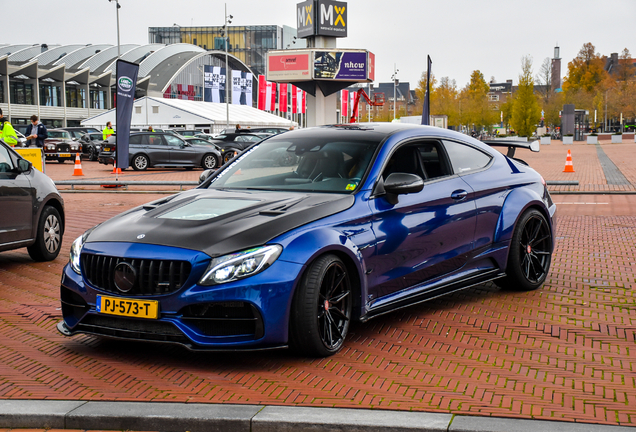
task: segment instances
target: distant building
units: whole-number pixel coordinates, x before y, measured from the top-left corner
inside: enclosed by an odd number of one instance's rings
[[[393,115],[394,87],[393,82],[386,82],[384,83],[374,83],[371,90],[368,83],[352,85],[346,89],[350,92],[355,92],[362,88],[373,99],[374,95],[382,93],[384,96],[384,107],[373,107],[372,117],[380,111],[386,112],[388,110],[392,119]],[[395,88],[395,100],[396,118],[404,116],[410,116],[416,105],[415,92],[410,89],[410,83],[406,82],[400,82]],[[369,114],[368,104],[364,98],[360,98],[359,111],[360,121],[367,121]],[[339,99],[338,104],[338,108],[342,107]]]
[[[489,91],[487,94],[488,100],[491,105],[491,109],[496,110],[500,109],[501,105],[505,104],[509,97],[511,97],[513,90],[513,80],[506,80],[506,82],[501,83],[497,83],[493,82],[489,83]]]
[[[305,39],[296,39],[297,33],[296,29],[288,26],[266,25],[262,26],[228,26],[228,53],[239,59],[249,67],[257,75],[266,73],[267,51],[272,50],[302,48],[306,47]],[[223,26],[189,27],[183,27],[176,25],[169,27],[149,27],[149,44],[163,44],[186,43],[198,46],[206,50],[225,51],[224,45]]]
[[[626,62],[631,61],[631,65],[633,70],[633,74],[636,75],[636,59],[626,60],[619,58],[619,53],[612,53],[609,57],[605,57],[605,64],[604,69],[612,75],[618,74],[619,66],[620,64]]]
[[[560,47],[554,47],[554,57],[551,62],[551,89],[553,92],[560,91],[562,83],[561,68]]]

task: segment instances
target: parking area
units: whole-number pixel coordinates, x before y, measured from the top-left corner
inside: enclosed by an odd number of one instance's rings
[[[547,181],[578,180],[580,186],[550,186],[553,192],[595,192],[599,194],[553,195],[558,207],[557,243],[550,274],[543,289],[524,293],[504,291],[489,283],[380,317],[363,324],[353,325],[343,351],[327,359],[306,359],[284,350],[249,353],[193,353],[179,347],[103,340],[88,336],[63,337],[55,328],[60,319],[59,284],[71,242],[88,228],[130,208],[164,195],[132,194],[64,193],[68,218],[62,253],[54,262],[33,263],[24,249],[0,253],[0,399],[41,399],[226,403],[391,409],[631,425],[636,425],[636,296],[633,292],[636,262],[636,195],[611,193],[636,191],[636,144],[575,145],[567,147],[555,141],[536,154],[518,152],[518,156],[537,169]],[[111,166],[82,161],[85,177],[72,177],[72,164],[47,164],[47,174],[55,180],[114,179]],[[197,180],[202,170],[151,170],[144,172],[125,171],[119,178],[130,180]],[[568,147],[572,151],[575,173],[562,173]]]

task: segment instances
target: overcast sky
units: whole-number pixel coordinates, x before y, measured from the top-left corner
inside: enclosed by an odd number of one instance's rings
[[[389,81],[396,63],[400,80],[410,82],[413,89],[426,66],[426,55],[430,55],[433,62],[433,71],[437,77],[450,76],[461,88],[467,83],[473,70],[479,69],[488,82],[493,75],[498,82],[513,79],[516,85],[523,55],[533,56],[535,75],[546,56],[551,58],[557,41],[561,49],[563,76],[567,71],[567,62],[574,58],[584,43],[591,42],[601,54],[606,55],[628,48],[636,58],[636,0],[392,0],[348,0],[348,37],[338,40],[338,48],[365,48],[376,54],[376,83]],[[10,19],[3,19],[0,43],[38,43],[59,44],[82,43],[117,43],[115,5],[107,0],[59,0],[52,2],[41,0],[22,0],[11,4]],[[148,27],[180,25],[209,26],[223,24],[224,2],[215,0],[120,0],[121,43],[148,43]],[[234,16],[233,25],[288,25],[296,28],[295,6],[300,0],[235,0],[227,2],[228,12]],[[1,5],[10,0],[0,0]]]

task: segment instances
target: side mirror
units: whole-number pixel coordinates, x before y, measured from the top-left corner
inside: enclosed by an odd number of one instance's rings
[[[384,191],[386,193],[385,198],[390,204],[395,205],[398,203],[398,196],[404,194],[416,193],[422,191],[424,184],[422,178],[414,174],[396,172],[389,175],[385,181],[376,188],[376,193],[380,193]]]
[[[207,169],[202,172],[199,178],[199,184],[203,183],[213,172],[213,170],[211,169]]]
[[[17,167],[19,172],[22,173],[30,171],[32,166],[32,163],[24,159],[18,159],[18,167]]]

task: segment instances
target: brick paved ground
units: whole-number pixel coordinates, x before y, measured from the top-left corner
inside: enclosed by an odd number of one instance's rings
[[[148,195],[64,194],[69,217],[62,255],[52,263],[31,263],[24,249],[0,254],[0,398],[163,401],[174,401],[352,407],[446,412],[615,424],[636,425],[636,297],[633,291],[636,261],[636,196],[554,196],[559,206],[558,240],[552,270],[543,289],[528,293],[509,293],[487,284],[353,326],[344,350],[332,358],[316,360],[297,357],[286,351],[225,354],[187,352],[182,348],[100,340],[89,336],[63,337],[54,328],[60,317],[58,294],[60,276],[72,240],[89,227],[132,206],[155,198]],[[595,162],[595,146],[573,145],[574,163],[582,188],[603,186],[602,169]],[[566,146],[552,144],[525,158],[549,180],[557,180],[565,160]],[[616,165],[631,158],[602,145]],[[635,151],[633,144],[615,145],[616,150]],[[197,177],[200,171],[172,173]]]

